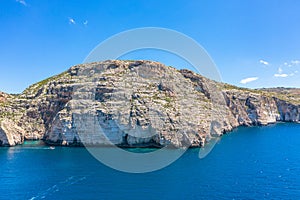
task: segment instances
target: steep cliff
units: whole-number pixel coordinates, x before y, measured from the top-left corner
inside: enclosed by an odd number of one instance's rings
[[[10,146],[21,144],[24,140],[41,139],[50,144],[59,145],[106,145],[110,143],[125,147],[146,146],[163,146],[171,144],[177,146],[190,146],[195,147],[202,146],[213,137],[217,137],[240,125],[265,125],[279,121],[298,122],[300,118],[300,89],[290,89],[280,88],[255,90],[240,88],[210,80],[189,70],[178,70],[156,62],[146,61],[126,61],[110,60],[108,61],[78,65],[73,67],[61,74],[32,85],[19,95],[11,95],[0,93],[0,146]]]

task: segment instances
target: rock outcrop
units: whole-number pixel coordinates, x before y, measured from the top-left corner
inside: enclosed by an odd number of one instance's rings
[[[14,123],[13,121],[6,119],[5,119],[1,121],[0,128],[0,146],[13,146],[18,144],[22,144],[24,141],[24,139],[25,131]]]
[[[107,60],[109,61],[78,65],[73,67],[61,74],[32,85],[19,95],[10,95],[0,92],[0,146],[11,146],[20,144],[25,140],[43,139],[47,144],[68,146],[87,145],[107,145],[114,144],[124,147],[144,147],[148,146],[159,147],[167,145],[198,147],[202,146],[213,137],[218,137],[238,126],[265,125],[279,121],[300,122],[300,89],[292,89],[280,88],[253,90],[216,82],[188,70],[178,70],[156,62],[146,61],[129,61]]]

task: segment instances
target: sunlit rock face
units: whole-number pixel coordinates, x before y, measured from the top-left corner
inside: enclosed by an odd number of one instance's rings
[[[18,126],[12,121],[7,119],[5,119],[1,121],[0,126],[0,145],[3,146],[13,146],[18,144],[22,144],[24,140],[24,130]]]
[[[294,89],[289,96],[283,94],[287,89],[278,89],[250,90],[216,82],[188,70],[178,70],[153,61],[128,61],[108,60],[108,61],[85,64],[75,66],[61,74],[32,85],[20,95],[10,95],[0,92],[0,145],[12,146],[21,143],[26,139],[43,139],[48,143],[54,145],[76,146],[87,145],[118,145],[124,147],[161,147],[167,145],[172,145],[178,147],[201,147],[213,137],[217,137],[241,125],[265,125],[279,121],[299,121],[299,112],[300,89]]]

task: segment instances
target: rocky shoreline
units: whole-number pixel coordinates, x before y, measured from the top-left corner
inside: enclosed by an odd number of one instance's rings
[[[178,147],[201,147],[213,137],[218,137],[240,126],[247,126],[266,125],[278,122],[300,122],[300,89],[292,88],[247,89],[213,81],[191,71],[174,69],[157,62],[147,61],[131,61],[109,60],[107,61],[85,64],[74,66],[65,72],[32,85],[21,94],[15,95],[0,93],[0,146],[12,146],[21,144],[26,140],[44,140],[46,144],[63,146],[102,145],[114,144],[123,147],[145,147],[149,146],[160,147],[171,145]],[[89,115],[105,134],[106,139],[98,131],[89,133],[90,123],[90,118],[81,117]],[[79,115],[80,121],[75,120]],[[88,108],[93,104],[93,109]]]

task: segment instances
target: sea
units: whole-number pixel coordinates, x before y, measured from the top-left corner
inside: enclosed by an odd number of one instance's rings
[[[178,160],[166,167],[157,171],[146,173],[131,173],[121,172],[104,165],[96,159],[83,147],[58,147],[52,148],[40,142],[27,142],[23,145],[8,148],[4,147],[0,148],[0,199],[26,199],[30,200],[47,199],[70,199],[74,200],[79,199],[85,200],[90,199],[175,199],[286,199],[300,199],[300,124],[290,123],[281,123],[262,127],[241,127],[221,137],[210,153],[200,160],[199,155],[200,148],[188,149]],[[138,153],[143,153],[146,149],[134,149]],[[148,149],[153,152],[156,149]]]

